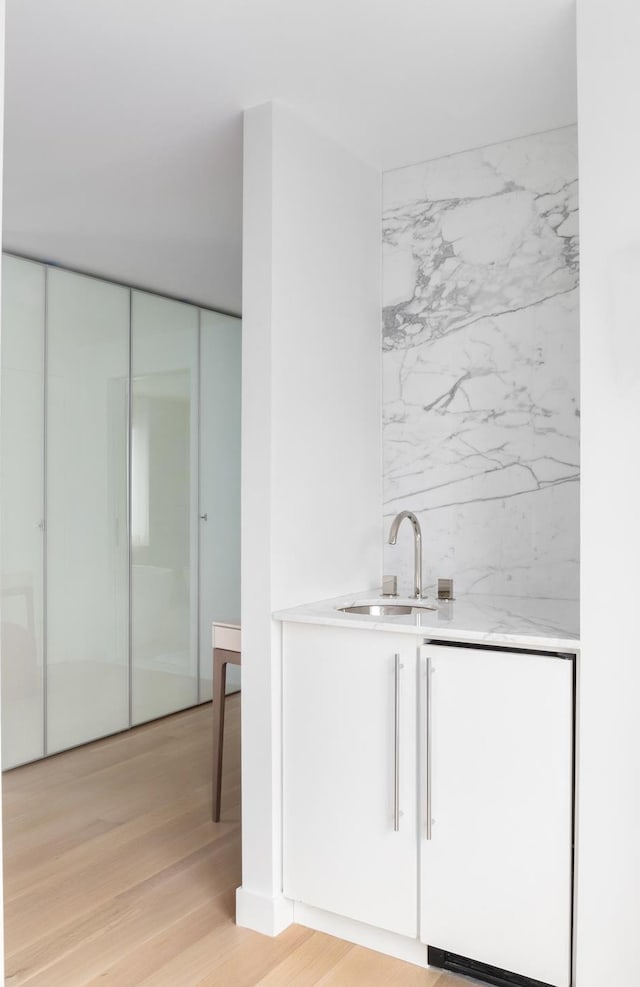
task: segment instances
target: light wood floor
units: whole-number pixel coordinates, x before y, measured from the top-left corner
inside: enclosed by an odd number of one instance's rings
[[[294,925],[274,940],[234,926],[234,891],[240,883],[240,808],[239,695],[227,702],[222,820],[216,825],[210,819],[211,706],[204,706],[7,773],[4,777],[6,984],[51,987],[78,987],[89,984],[105,987],[185,987],[215,985],[222,987],[349,987],[353,985],[403,987],[460,987],[464,982],[452,976],[424,970]]]

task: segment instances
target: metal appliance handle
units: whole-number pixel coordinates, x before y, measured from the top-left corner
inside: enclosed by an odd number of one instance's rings
[[[400,660],[400,654],[396,653],[394,656],[395,663],[394,680],[394,831],[398,832],[400,828],[400,671],[401,667]]]
[[[425,703],[426,729],[425,772],[425,785],[426,801],[425,838],[430,841],[432,837],[432,737],[431,682],[432,669],[431,658],[426,658],[426,667]]]

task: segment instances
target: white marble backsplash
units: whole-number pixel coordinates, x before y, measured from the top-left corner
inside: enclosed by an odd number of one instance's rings
[[[384,178],[383,393],[385,534],[395,513],[406,508],[418,514],[423,530],[426,585],[440,577],[453,577],[457,591],[574,599],[578,597],[579,501],[577,128],[570,127],[452,156],[387,173]],[[399,534],[397,547],[385,547],[385,571],[399,574],[402,592],[410,586],[414,558],[409,526]]]

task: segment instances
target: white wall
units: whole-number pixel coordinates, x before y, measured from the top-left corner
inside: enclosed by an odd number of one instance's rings
[[[5,47],[4,42],[5,6],[4,0],[0,0],[0,217],[2,213],[2,182],[3,160],[3,142],[4,76]],[[4,933],[3,904],[2,858],[0,854],[0,976],[4,977]],[[2,843],[2,794],[0,785],[0,846]],[[0,551],[2,550],[1,541],[2,534],[0,531]],[[0,764],[1,762],[1,750],[0,752]]]
[[[380,175],[281,105],[269,103],[245,113],[244,178],[242,504],[242,662],[243,884],[238,894],[238,922],[273,934],[291,918],[281,902],[280,725],[280,627],[270,618],[273,610],[312,600],[377,586],[381,579],[380,348]]]
[[[582,480],[581,661],[577,963],[577,987],[639,983],[637,942],[640,912],[640,622],[638,563],[640,556],[640,459],[638,447],[640,416],[640,132],[637,126],[637,95],[640,89],[640,6],[636,0],[578,0],[579,132],[581,267]]]

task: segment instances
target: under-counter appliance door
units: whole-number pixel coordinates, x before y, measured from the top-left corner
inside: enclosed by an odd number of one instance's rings
[[[571,970],[573,762],[573,661],[556,657],[491,650],[425,645],[421,650],[422,699],[421,939],[426,945],[554,987],[569,987]]]

